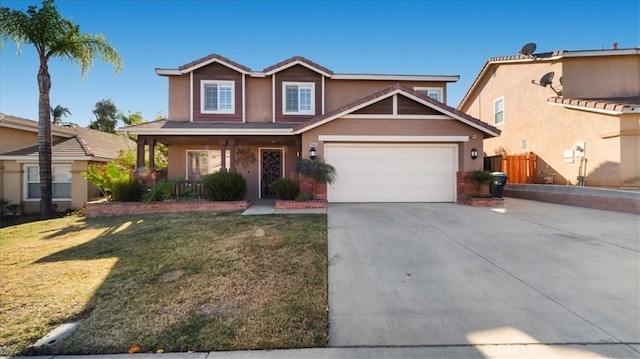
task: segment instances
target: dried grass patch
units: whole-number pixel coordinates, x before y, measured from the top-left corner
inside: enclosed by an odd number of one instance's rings
[[[124,353],[134,344],[140,345],[144,353],[162,349],[166,352],[309,347],[326,347],[327,334],[326,241],[326,215],[254,216],[199,214],[189,213],[98,219],[68,218],[39,222],[0,229],[0,299],[0,353],[6,355],[29,354],[63,354]],[[47,350],[27,350],[27,346],[62,322],[75,318],[84,318],[82,324],[69,338]]]

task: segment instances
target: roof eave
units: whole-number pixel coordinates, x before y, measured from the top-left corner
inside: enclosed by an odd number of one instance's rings
[[[192,128],[194,129],[170,129],[160,128],[144,129],[122,128],[118,130],[118,131],[124,134],[143,135],[159,135],[182,136],[205,135],[293,135],[294,133],[292,128],[275,129],[240,129],[236,128],[220,129]]]
[[[418,81],[441,82],[455,82],[459,81],[460,77],[459,75],[398,75],[376,74],[335,74],[329,77],[335,80],[379,80],[402,81]]]
[[[270,71],[263,72],[264,76],[269,76],[294,66],[299,65],[303,66],[326,77],[332,77],[334,74],[329,73],[300,60],[296,60],[270,70]]]

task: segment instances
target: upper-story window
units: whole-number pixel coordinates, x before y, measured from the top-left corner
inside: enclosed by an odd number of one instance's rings
[[[494,124],[496,125],[500,125],[504,123],[504,97],[500,97],[494,101]]]
[[[208,114],[214,114],[218,113],[233,114],[235,113],[234,106],[234,81],[229,81],[201,80],[201,113]]]
[[[416,87],[413,89],[417,92],[427,96],[437,101],[442,102],[443,97],[442,94],[443,91],[442,88],[434,88],[420,87]]]
[[[299,115],[311,115],[315,114],[314,96],[315,84],[313,83],[303,83],[283,82],[283,114]]]

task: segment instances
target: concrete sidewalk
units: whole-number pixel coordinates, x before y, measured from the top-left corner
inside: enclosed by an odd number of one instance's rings
[[[582,345],[578,344],[556,345],[539,345],[498,345],[395,347],[329,348],[277,350],[238,351],[218,352],[172,353],[155,354],[143,353],[131,354],[89,355],[22,357],[15,357],[23,359],[238,359],[242,358],[253,359],[334,359],[345,359],[349,358],[360,359],[413,359],[436,358],[467,358],[490,359],[519,358],[544,358],[554,359],[577,358],[640,358],[640,344],[631,345],[617,344],[598,344]]]

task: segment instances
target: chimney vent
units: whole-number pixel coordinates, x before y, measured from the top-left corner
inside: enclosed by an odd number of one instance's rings
[[[618,44],[617,42],[613,42],[613,50],[617,50],[618,48]]]

